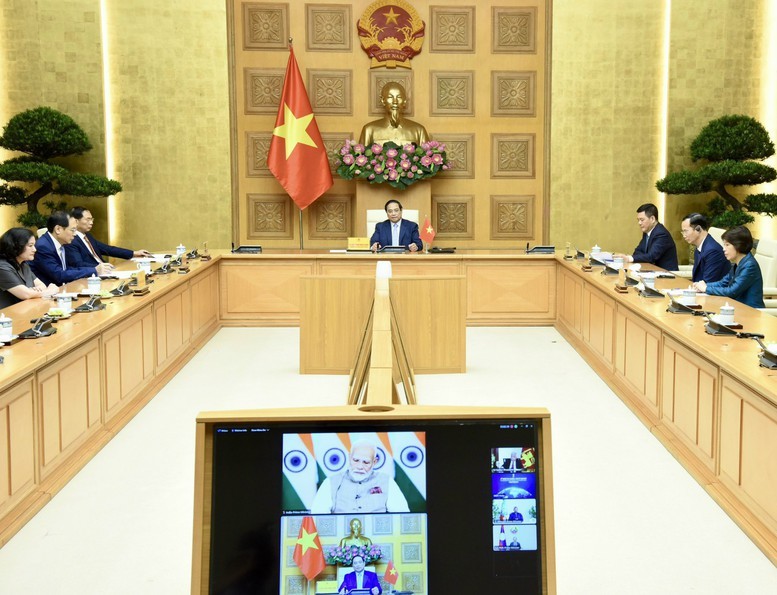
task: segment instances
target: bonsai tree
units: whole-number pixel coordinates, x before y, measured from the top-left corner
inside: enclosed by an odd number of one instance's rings
[[[770,182],[777,178],[777,170],[760,162],[774,154],[775,148],[765,128],[753,118],[743,115],[729,115],[711,121],[701,131],[691,144],[690,150],[694,162],[701,161],[705,163],[698,169],[675,172],[656,182],[657,189],[668,194],[698,194],[712,192],[718,194],[707,205],[712,225],[726,228],[752,222],[755,218],[749,213],[758,213],[770,216],[777,214],[777,194],[750,194],[741,201],[730,192],[728,186],[747,186]]]
[[[23,152],[24,156],[16,157],[0,163],[0,180],[7,182],[18,182],[24,185],[10,185],[0,181],[0,205],[27,205],[27,211],[18,217],[18,222],[26,227],[44,227],[47,218],[37,210],[39,202],[48,195],[93,197],[114,195],[123,189],[119,182],[98,175],[73,172],[65,167],[51,161],[56,158],[85,153],[92,148],[87,135],[72,118],[49,107],[39,107],[21,113],[11,118],[0,137],[0,146],[9,150]],[[44,202],[52,209],[65,203]]]

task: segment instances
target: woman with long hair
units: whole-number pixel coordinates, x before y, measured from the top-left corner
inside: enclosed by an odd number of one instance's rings
[[[0,237],[0,310],[23,300],[50,296],[58,292],[58,286],[51,284],[47,286],[36,277],[30,269],[29,262],[33,260],[36,251],[35,246],[35,237],[30,230],[23,228],[11,228]]]

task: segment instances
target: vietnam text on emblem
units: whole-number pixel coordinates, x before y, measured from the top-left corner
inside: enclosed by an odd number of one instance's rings
[[[423,42],[425,24],[412,6],[403,0],[378,0],[369,5],[358,22],[357,27],[362,47],[371,59],[371,68],[383,67],[394,68],[398,66],[410,68],[410,60],[420,52]]]

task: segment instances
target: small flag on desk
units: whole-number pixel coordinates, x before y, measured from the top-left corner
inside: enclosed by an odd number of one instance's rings
[[[293,559],[303,575],[310,581],[317,576],[324,570],[326,565],[324,556],[313,517],[307,516],[303,518],[298,537],[293,554]]]
[[[305,209],[333,185],[333,181],[326,152],[293,51],[291,48],[278,113],[268,154],[267,162],[270,170],[300,209]]]
[[[384,574],[384,580],[388,583],[395,585],[398,579],[398,572],[392,561],[389,561],[388,565]]]
[[[507,543],[505,533],[505,528],[503,524],[501,527],[499,543],[499,547],[507,547]]]
[[[436,233],[430,222],[429,217],[427,216],[424,223],[419,235],[424,242],[431,244],[436,234]]]

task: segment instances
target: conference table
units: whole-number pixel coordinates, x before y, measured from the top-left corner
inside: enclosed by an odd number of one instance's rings
[[[525,254],[523,250],[475,250],[444,254],[402,254],[382,255],[306,250],[268,250],[256,256],[214,250],[210,261],[190,261],[187,274],[155,275],[148,295],[111,298],[103,311],[77,314],[56,323],[58,333],[46,338],[19,341],[0,349],[4,362],[0,367],[0,546],[4,543],[106,444],[222,326],[299,326],[303,279],[313,276],[373,277],[377,260],[390,260],[394,276],[464,277],[466,326],[554,326],[772,561],[777,563],[777,430],[777,372],[758,366],[759,347],[754,340],[706,334],[704,317],[667,313],[667,300],[642,297],[632,288],[623,294],[614,291],[617,278],[601,274],[601,267],[583,271],[582,260],[565,260],[561,254]],[[736,303],[736,318],[745,331],[763,333],[768,341],[777,341],[777,318]],[[29,300],[3,310],[18,332],[53,305],[49,300]],[[718,311],[726,299],[704,295],[698,299],[704,310]],[[687,279],[658,279],[657,289],[687,286]],[[69,292],[85,288],[86,279],[68,284]]]

